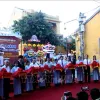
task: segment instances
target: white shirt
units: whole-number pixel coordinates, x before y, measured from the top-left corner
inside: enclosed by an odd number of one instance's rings
[[[41,66],[39,67],[44,67],[44,63],[39,65]]]
[[[91,64],[91,62],[89,58],[88,61],[86,60],[88,59],[84,59],[83,63],[87,65],[87,63],[88,62],[88,64]]]
[[[65,60],[58,60],[58,64],[59,64],[63,67],[65,67],[67,63],[67,61]]]
[[[52,63],[54,67],[55,66],[58,64],[55,62]]]
[[[13,73],[17,71],[19,67],[14,66],[11,70],[11,73]]]
[[[10,72],[11,71],[9,66],[6,67],[5,65],[3,66],[2,66],[0,70],[4,69],[2,68],[6,69],[7,72]]]
[[[30,62],[30,67],[39,67],[39,66],[36,62],[35,64],[31,63]]]

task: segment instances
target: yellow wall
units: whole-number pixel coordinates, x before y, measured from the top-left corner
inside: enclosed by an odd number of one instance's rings
[[[88,54],[90,59],[92,59],[94,54],[95,55],[97,56],[97,59],[100,58],[99,49],[99,45],[100,31],[100,13],[99,13],[93,17],[90,21],[86,23],[85,28],[84,39],[85,47],[84,54]],[[76,50],[77,54],[79,51],[78,47],[79,49],[79,46],[80,40],[77,45],[77,35],[76,37]]]
[[[99,57],[100,59],[99,50],[99,45],[100,31],[100,13],[99,13],[95,16],[93,17],[95,18],[93,18],[86,24],[85,29],[86,27],[86,32],[84,33],[85,47],[85,53],[86,55],[87,53],[92,60],[93,55],[96,55],[98,59]]]
[[[24,45],[20,43],[19,46],[19,55],[23,55],[24,53]]]
[[[55,52],[58,54],[60,52],[61,52],[65,54],[67,53],[65,49],[63,48],[65,47],[60,46],[56,46]]]

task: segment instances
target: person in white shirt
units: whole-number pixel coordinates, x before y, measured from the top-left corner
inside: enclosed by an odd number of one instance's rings
[[[94,82],[98,82],[99,80],[99,61],[97,60],[95,54],[93,57],[93,61],[91,62],[91,66],[93,70],[92,72],[93,74],[93,78]],[[95,63],[95,65],[92,64]]]
[[[58,64],[62,65],[60,66],[64,68],[66,65],[66,59],[65,61],[63,56],[62,55],[58,61]]]
[[[38,73],[34,73],[33,76],[33,87],[35,90],[38,84],[37,81],[37,77]],[[39,68],[39,64],[37,64],[36,59],[37,58],[33,58],[33,60],[31,64],[30,62],[30,67],[34,67]]]
[[[81,65],[79,66],[80,63],[83,63],[82,57],[80,56],[79,56],[77,61],[76,62],[77,67],[76,65],[77,78],[77,81],[80,83],[82,83],[84,79],[83,74],[83,70],[84,72],[83,67],[85,67]]]
[[[65,69],[65,84],[71,84],[73,81],[72,72],[70,68],[68,67],[66,68]],[[72,63],[70,57],[69,55],[68,59],[67,64],[65,67],[70,65],[68,64],[71,64]]]
[[[45,79],[45,75],[44,71],[40,70],[42,71],[39,71],[38,75],[39,73],[38,81],[39,79],[38,84],[40,88],[44,88],[46,85]],[[40,66],[39,64],[40,68],[42,68],[44,67],[44,60],[42,59],[40,59]]]
[[[49,59],[48,57],[44,65],[48,65],[49,69],[50,68],[54,65],[53,64],[50,60],[50,57]]]
[[[33,89],[33,87],[32,82],[33,84],[32,75],[30,73],[28,76],[27,74],[26,86],[26,91],[32,91]],[[31,62],[27,61],[25,66],[25,70],[31,69],[30,68],[30,63]]]
[[[53,66],[56,66],[58,63],[58,59],[54,59],[54,61],[52,63]]]
[[[11,70],[9,64],[9,60],[5,60],[4,63],[4,64],[0,69],[1,71],[3,68],[6,69],[7,72],[10,72]]]
[[[50,71],[45,71],[45,77],[46,81],[45,79],[46,83],[46,86],[49,87],[52,81],[52,76],[51,78],[52,72],[51,71],[49,72]],[[53,65],[53,64],[50,60],[50,58],[46,58],[46,62],[45,62],[44,66],[47,65],[50,69]]]
[[[14,96],[20,95],[22,93],[21,88],[21,81],[19,77],[15,78],[14,79],[14,86],[13,84],[14,88]],[[11,72],[12,73],[16,73],[14,72],[18,71],[19,67],[18,68],[18,64],[17,60],[14,64],[14,67],[12,67]]]
[[[63,69],[66,65],[67,61],[63,59],[65,58],[63,57],[62,55],[58,61],[58,65],[59,63]],[[64,68],[62,72],[61,71],[62,82],[64,85],[65,73]]]
[[[38,66],[43,67],[44,67],[45,64],[43,59],[40,59],[40,65]]]
[[[59,70],[54,69],[53,72],[53,82],[55,85],[56,86],[57,86],[61,84],[61,71]],[[56,60],[55,58],[53,65],[55,68],[57,66],[58,62],[57,58]]]
[[[86,55],[84,60],[83,63],[87,66],[85,67],[84,68],[84,72],[85,82],[87,82],[87,80],[89,84],[91,79],[90,74],[90,67],[91,61],[88,56],[89,55]]]
[[[4,79],[0,79],[0,96],[4,98],[6,100],[8,100],[9,96],[10,88],[10,78],[2,78]],[[4,69],[2,68],[6,69],[7,73],[8,72],[12,71],[10,70],[9,61],[10,60],[5,60],[4,63],[4,67],[3,65],[0,69],[1,72],[1,69]]]
[[[30,62],[28,60],[26,61],[25,70],[28,70],[30,67]]]

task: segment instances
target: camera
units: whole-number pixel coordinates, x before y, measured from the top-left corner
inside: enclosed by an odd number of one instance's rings
[[[81,90],[84,91],[88,91],[89,89],[89,87],[87,86],[85,87],[81,87]]]
[[[64,95],[62,100],[67,100],[68,97],[72,97],[72,93],[69,91],[65,92],[64,91]]]

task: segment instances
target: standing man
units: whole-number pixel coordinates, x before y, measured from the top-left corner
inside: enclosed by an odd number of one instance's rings
[[[3,100],[8,100],[9,96],[10,88],[10,78],[2,78],[4,79],[0,79],[0,96],[1,96],[5,99]],[[9,60],[5,60],[4,63],[5,64],[1,67],[0,71],[3,69],[5,69],[9,74],[11,70],[10,69],[9,63],[10,64]]]
[[[76,57],[75,52],[71,57],[71,61],[73,65],[75,66],[76,62]],[[73,69],[71,69],[72,71],[73,78],[73,82],[75,82],[75,68],[73,66]]]
[[[22,55],[18,57],[18,66],[24,70],[25,68],[23,56]]]
[[[21,54],[18,58],[18,67],[24,70],[25,70],[24,60],[22,55]],[[21,89],[23,93],[25,88],[25,83],[23,83],[21,78],[20,77],[21,81]]]
[[[66,65],[67,64],[62,55],[60,58],[60,60],[58,60],[58,64],[60,64],[63,69]],[[61,73],[62,79],[64,84],[65,76],[65,72],[64,69]]]
[[[88,59],[88,55],[86,55],[84,61],[83,62],[86,66],[84,68],[84,72],[85,82],[89,81],[87,82],[90,83],[90,66],[91,62],[89,58]]]

